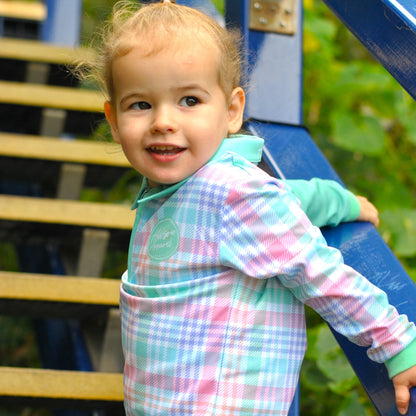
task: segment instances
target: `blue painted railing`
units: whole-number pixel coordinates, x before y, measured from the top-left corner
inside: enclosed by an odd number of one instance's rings
[[[416,322],[416,286],[373,226],[366,223],[349,223],[333,228],[324,229],[324,235],[329,245],[339,248],[344,256],[345,263],[354,268],[387,293],[390,301],[400,312],[408,315],[411,320]],[[268,164],[278,178],[283,174],[285,178],[290,179],[298,178],[307,179],[318,177],[340,181],[336,173],[316,146],[307,131],[302,127],[282,125],[252,120],[248,124],[248,128],[252,133],[265,138],[265,157]],[[379,414],[383,416],[398,416],[394,398],[394,391],[392,383],[389,379],[384,366],[373,362],[366,356],[366,349],[351,343],[344,337],[335,333],[337,340]],[[414,408],[416,401],[416,394],[412,391],[412,409],[408,414],[412,416],[416,415]]]
[[[416,1],[410,0],[323,0],[327,5],[371,53],[392,75],[415,100],[416,98]]]

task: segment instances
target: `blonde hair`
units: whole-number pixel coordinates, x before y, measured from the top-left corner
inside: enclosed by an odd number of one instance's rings
[[[112,75],[112,65],[115,59],[126,54],[137,45],[144,48],[147,54],[155,53],[180,41],[184,34],[191,35],[202,43],[207,41],[219,50],[218,70],[219,84],[227,98],[231,95],[232,90],[241,85],[241,58],[237,36],[227,31],[204,13],[186,6],[169,3],[160,3],[143,6],[137,6],[130,2],[122,1],[115,5],[111,21],[104,29],[102,37],[102,46],[97,61],[92,66],[93,76],[99,81],[110,101],[114,98],[114,85]]]

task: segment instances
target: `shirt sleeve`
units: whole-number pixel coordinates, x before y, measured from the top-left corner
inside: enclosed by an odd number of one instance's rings
[[[326,226],[335,226],[343,222],[349,222],[357,219],[360,211],[360,206],[358,201],[354,194],[335,181],[316,178],[309,180],[283,180],[285,186],[298,198],[301,207],[313,224],[319,227]]]
[[[392,378],[396,375],[411,367],[409,365],[412,361],[416,355],[416,340],[410,344],[402,351],[396,355],[385,362],[390,378]]]
[[[353,269],[343,263],[343,259],[339,250],[328,246],[319,229],[311,224],[293,194],[284,190],[278,182],[274,183],[270,181],[261,185],[257,182],[242,184],[231,190],[224,205],[223,220],[221,231],[220,258],[223,265],[237,269],[248,276],[261,279],[276,278],[301,301],[314,309],[338,332],[342,334],[358,345],[369,347],[368,354],[371,359],[377,362],[384,362],[399,353],[416,338],[416,330],[414,324],[408,321],[406,315],[399,315],[397,311],[388,301],[386,294]],[[410,366],[416,364],[416,356]]]

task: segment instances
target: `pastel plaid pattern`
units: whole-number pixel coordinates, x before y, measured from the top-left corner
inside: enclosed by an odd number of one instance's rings
[[[361,345],[370,346],[369,355],[375,361],[383,362],[400,351],[416,337],[415,327],[389,306],[385,294],[344,264],[339,252],[327,246],[319,230],[311,224],[292,195],[285,190],[281,182],[269,176],[237,155],[228,152],[202,168],[171,194],[164,192],[139,202],[129,255],[129,270],[123,275],[121,293],[122,334],[125,357],[125,406],[127,415],[218,415],[223,416],[286,415],[293,398],[306,345],[303,302],[314,308],[338,331]],[[160,247],[174,247],[175,232],[179,233],[177,250],[166,259],[156,260],[149,258],[149,240],[160,242]],[[166,230],[156,226],[166,219],[175,226]],[[165,232],[154,237],[154,229],[160,229]]]

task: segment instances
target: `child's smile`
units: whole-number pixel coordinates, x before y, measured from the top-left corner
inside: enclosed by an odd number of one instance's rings
[[[106,102],[106,115],[111,125],[114,140],[122,144],[123,150],[133,167],[148,179],[151,185],[166,184],[174,184],[190,176],[210,160],[228,134],[236,132],[241,126],[233,120],[243,111],[244,100],[241,96],[240,89],[236,89],[232,95],[238,97],[227,99],[219,83],[218,67],[219,53],[215,47],[201,44],[192,39],[193,48],[189,48],[190,41],[182,40],[177,47],[167,47],[155,53],[146,54],[140,46],[135,47],[127,54],[115,59],[112,69],[114,84],[114,98],[111,104]],[[236,98],[241,104],[241,111],[234,108]]]
[[[176,158],[180,156],[180,153],[185,151],[185,148],[176,146],[171,146],[161,145],[163,146],[152,145],[147,148],[147,151],[157,160],[162,162],[166,162],[175,160]]]

